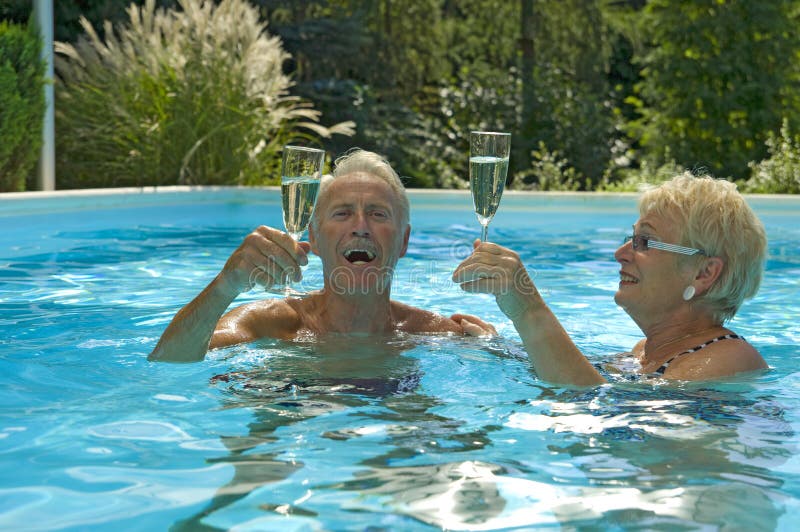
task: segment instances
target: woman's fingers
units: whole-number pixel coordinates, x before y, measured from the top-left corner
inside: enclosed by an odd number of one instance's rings
[[[462,262],[455,270],[452,277],[453,281],[460,284],[464,287],[468,283],[478,283],[481,281],[495,281],[498,287],[503,285],[505,280],[513,278],[521,265],[512,260],[504,258],[488,258],[479,256],[476,254]]]
[[[465,265],[455,270],[452,279],[455,283],[464,283],[471,282],[482,279],[493,278],[498,276],[498,272],[494,272],[488,267],[484,265]]]
[[[501,258],[507,258],[519,261],[519,256],[517,253],[510,249],[492,242],[483,242],[476,240],[473,245],[474,247],[473,252],[471,256],[476,257],[483,257],[483,260],[491,260],[490,257]]]
[[[454,271],[453,281],[459,284],[464,291],[471,293],[484,293],[494,295],[501,310],[513,319],[536,302],[537,290],[525,267],[516,253],[508,249],[493,243],[482,242],[476,244],[472,255],[463,261]]]
[[[495,279],[478,279],[478,280],[461,283],[462,290],[472,293],[485,293],[496,294],[501,292],[503,286]]]

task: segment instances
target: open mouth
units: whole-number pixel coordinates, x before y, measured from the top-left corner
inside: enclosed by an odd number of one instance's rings
[[[372,251],[361,249],[353,249],[345,252],[344,255],[345,259],[354,264],[364,264],[369,263],[375,259],[375,255]]]
[[[620,279],[622,282],[633,283],[638,283],[638,279],[634,277],[623,272],[620,272]]]

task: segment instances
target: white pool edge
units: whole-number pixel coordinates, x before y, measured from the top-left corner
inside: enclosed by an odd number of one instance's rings
[[[133,208],[147,206],[166,206],[172,204],[230,202],[248,202],[252,201],[272,203],[279,201],[280,188],[276,186],[247,187],[243,186],[150,186],[146,187],[134,187],[0,193],[0,218],[45,214],[86,209]],[[640,193],[630,192],[591,192],[529,191],[509,190],[503,194],[503,210],[524,212],[532,209],[557,212],[564,209],[574,211],[597,211],[616,210],[636,213],[636,199]],[[422,209],[433,209],[448,211],[470,208],[472,202],[467,189],[407,189],[413,210]],[[749,204],[760,214],[769,214],[781,216],[800,216],[800,195],[771,195],[750,194],[745,195]]]

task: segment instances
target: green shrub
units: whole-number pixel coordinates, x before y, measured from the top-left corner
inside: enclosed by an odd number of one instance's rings
[[[532,151],[531,156],[532,164],[530,168],[517,174],[516,178],[512,185],[516,188],[527,190],[550,191],[576,191],[580,189],[581,182],[585,180],[580,172],[570,165],[568,161],[557,151],[550,151],[543,142],[539,142],[538,148]]]
[[[217,5],[208,0],[179,0],[181,11],[156,9],[154,0],[146,0],[144,7],[128,7],[129,22],[116,28],[106,21],[103,42],[87,20],[81,21],[86,34],[75,46],[57,42],[56,128],[58,132],[57,155],[59,188],[188,184],[255,184],[276,183],[279,178],[279,149],[288,142],[316,143],[319,137],[353,133],[351,123],[341,123],[328,129],[318,124],[319,114],[310,104],[288,94],[292,82],[281,70],[287,57],[278,38],[269,36],[255,9],[244,0],[223,0]]]
[[[469,186],[468,163],[470,130],[515,131],[517,117],[514,110],[519,106],[520,88],[513,69],[509,70],[502,79],[496,71],[473,65],[471,71],[458,73],[458,83],[451,86],[430,87],[418,97],[420,108],[414,112],[413,120],[398,122],[403,129],[404,138],[414,139],[406,144],[401,161],[401,168],[414,178],[412,185],[441,188],[463,188]],[[390,133],[376,123],[370,131]],[[513,169],[509,168],[509,179],[513,178]],[[513,167],[514,157],[512,152],[511,161]]]
[[[666,152],[667,161],[659,165],[647,159],[643,160],[639,168],[615,168],[607,170],[603,178],[596,188],[597,191],[612,192],[637,192],[650,185],[658,185],[686,171],[686,168],[682,167],[671,158],[668,148]]]
[[[770,157],[759,162],[750,162],[751,177],[744,185],[744,190],[749,192],[772,193],[787,193],[796,194],[800,193],[800,135],[791,133],[788,122],[785,118],[779,134],[769,133],[765,142]]]
[[[26,181],[35,167],[41,149],[43,121],[45,106],[43,85],[44,81],[45,65],[41,58],[41,39],[30,23],[27,28],[5,22],[0,22],[0,192],[24,190]]]

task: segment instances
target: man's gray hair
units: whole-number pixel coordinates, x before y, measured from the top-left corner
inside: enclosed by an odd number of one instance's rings
[[[410,208],[406,190],[399,176],[384,157],[376,153],[360,149],[355,147],[335,160],[332,175],[327,175],[322,178],[318,196],[321,200],[328,186],[336,179],[349,174],[362,173],[376,177],[387,183],[394,191],[399,209],[399,220],[403,228],[409,224]],[[312,221],[316,228],[316,211]]]

